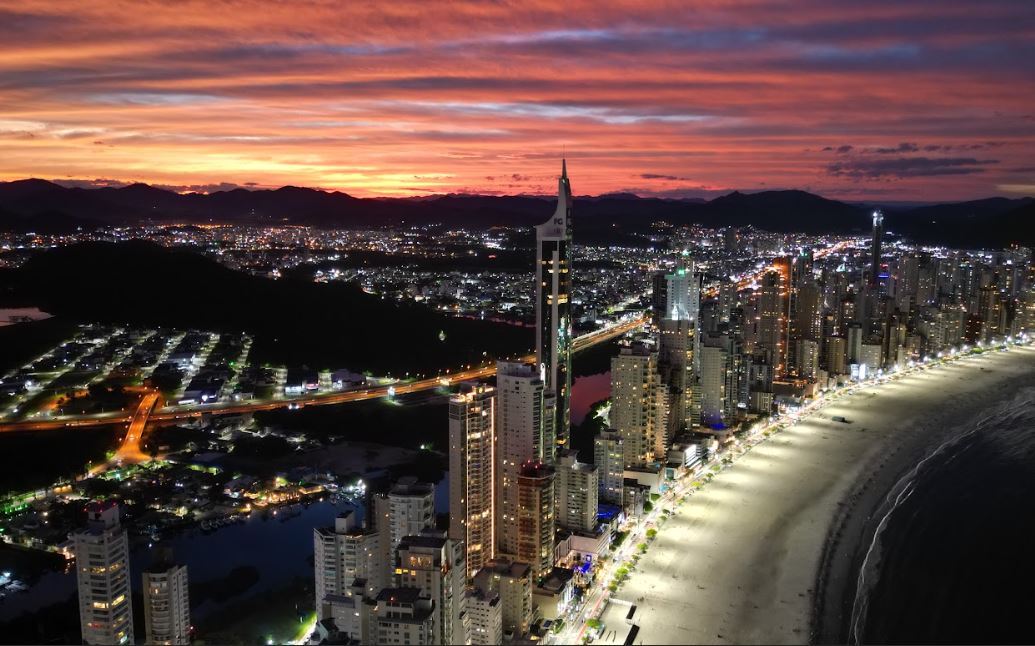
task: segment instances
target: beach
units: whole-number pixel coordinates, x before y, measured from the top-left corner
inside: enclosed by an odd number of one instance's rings
[[[878,512],[891,490],[921,461],[996,403],[1010,397],[1018,388],[1035,385],[1035,348],[1017,347],[1009,351],[973,355],[834,398],[821,409],[756,446],[701,489],[669,519],[615,598],[638,606],[634,621],[641,629],[635,643],[842,643],[849,639],[845,627],[851,614],[858,569],[873,538]],[[831,417],[844,417],[850,423],[834,422]]]

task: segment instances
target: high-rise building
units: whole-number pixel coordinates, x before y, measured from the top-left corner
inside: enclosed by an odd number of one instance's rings
[[[498,592],[492,591],[484,591],[476,586],[465,590],[466,617],[467,632],[472,646],[486,646],[502,644],[503,640],[502,600]]]
[[[796,349],[797,357],[796,361],[798,376],[809,379],[815,379],[819,365],[819,345],[816,341],[809,339],[799,339]]]
[[[555,484],[557,500],[557,526],[571,531],[589,534],[596,530],[599,494],[599,479],[596,465],[579,462],[575,452],[569,451],[559,457],[555,472]]]
[[[701,425],[711,425],[728,423],[729,397],[727,391],[728,380],[732,369],[732,362],[728,351],[720,344],[710,344],[706,341],[701,348],[701,366],[699,383],[701,399]]]
[[[657,326],[667,313],[668,284],[665,271],[657,271],[652,274],[652,294],[651,298],[652,316],[652,321]]]
[[[778,258],[774,263],[774,267],[763,276],[761,287],[758,293],[758,321],[757,350],[767,363],[772,365],[777,375],[783,375],[787,369],[787,355],[789,324],[789,287],[790,263],[788,258]]]
[[[427,532],[421,535],[404,537],[399,543],[396,554],[394,575],[396,587],[419,588],[422,596],[431,600],[435,611],[434,632],[434,644],[464,644],[469,642],[464,623],[464,593],[466,578],[466,569],[462,545],[436,532]]]
[[[872,238],[871,243],[870,266],[868,277],[870,285],[875,286],[879,284],[881,271],[883,228],[883,213],[879,210],[875,210],[872,215]]]
[[[436,524],[434,506],[434,484],[422,482],[411,476],[399,479],[384,496],[387,502],[387,534],[390,540],[390,550],[395,550],[403,537],[419,535],[424,529],[434,528]]]
[[[434,602],[421,594],[421,589],[408,587],[385,588],[379,592],[374,601],[374,606],[370,610],[369,631],[370,639],[362,642],[383,645],[430,645],[442,643],[436,640],[435,611]]]
[[[569,438],[570,420],[571,361],[573,338],[571,311],[571,292],[572,280],[570,259],[572,212],[572,200],[570,184],[566,172],[566,163],[562,161],[562,172],[558,184],[558,201],[555,213],[550,220],[536,227],[537,248],[536,295],[536,362],[544,373],[546,386],[556,397],[554,430],[558,444],[567,445]]]
[[[145,570],[142,575],[142,590],[145,625],[145,643],[150,644],[178,645],[190,643],[190,613],[187,566],[174,564],[167,559],[160,559]]]
[[[748,381],[748,367],[742,365],[742,356],[739,344],[730,334],[713,334],[704,337],[700,351],[700,377],[699,382],[700,402],[700,423],[706,425],[730,425],[736,417],[738,404],[747,399]]]
[[[499,594],[503,607],[502,614],[503,630],[511,636],[520,637],[529,631],[534,611],[532,599],[533,584],[530,564],[502,559],[497,559],[487,563],[473,579],[473,585],[487,594]]]
[[[861,358],[861,350],[863,342],[863,330],[861,325],[857,323],[850,323],[847,327],[846,350],[846,358],[849,365],[859,363]]]
[[[695,365],[694,350],[696,342],[695,323],[689,320],[663,319],[660,324],[656,371],[659,377],[665,402],[665,416],[659,422],[656,432],[668,441],[686,427],[691,416],[695,375]]]
[[[449,400],[449,476],[450,512],[449,537],[463,544],[466,550],[465,560],[468,578],[494,556],[497,537],[495,522],[496,455],[495,410],[496,398],[494,389],[483,384],[465,386],[463,391]]]
[[[498,362],[497,369],[496,435],[497,439],[496,494],[496,522],[499,553],[513,557],[517,554],[518,537],[517,524],[518,494],[517,479],[522,465],[529,460],[553,464],[556,447],[553,434],[555,395],[546,388],[541,369],[529,364]]]
[[[822,337],[822,292],[816,282],[812,279],[810,274],[806,274],[794,287],[792,291],[792,316],[790,323],[788,358],[795,375],[803,376],[803,369],[798,359],[801,355],[800,344],[804,341],[818,342]]]
[[[657,441],[656,436],[664,425],[665,415],[665,393],[658,376],[658,355],[642,346],[622,349],[620,355],[611,359],[611,379],[612,401],[610,416],[612,428],[619,432],[624,439],[625,466],[640,466],[653,462]]]
[[[594,440],[594,463],[597,468],[599,489],[598,496],[598,502],[602,504],[622,505],[623,501],[625,455],[623,446],[624,442],[621,434],[613,430],[606,430],[600,432]]]
[[[128,545],[127,534],[119,522],[119,507],[114,501],[88,503],[87,508],[87,527],[73,535],[74,550],[76,561],[80,621],[83,641],[88,644],[134,644]]]
[[[698,278],[694,270],[693,262],[684,258],[679,263],[673,273],[666,275],[667,288],[666,307],[666,318],[672,320],[681,320],[696,321],[699,313],[700,293],[700,286]]]
[[[660,335],[657,368],[662,383],[665,387],[665,412],[664,423],[659,423],[655,433],[654,452],[664,456],[673,438],[686,426],[693,407],[693,387],[698,366],[695,354],[699,340],[700,296],[700,277],[695,273],[692,261],[681,258],[674,271],[666,276],[667,284],[667,307],[666,316],[659,324]]]
[[[318,619],[334,616],[334,604],[343,602],[353,605],[353,601],[347,599],[354,596],[356,586],[366,595],[374,595],[388,583],[386,575],[389,564],[384,562],[383,535],[358,526],[353,512],[347,511],[336,517],[334,526],[314,528],[315,598]]]
[[[540,463],[530,462],[523,465],[518,479],[519,497],[518,523],[519,531],[518,560],[530,564],[533,580],[538,581],[547,576],[553,568],[555,512],[555,475],[553,467]]]

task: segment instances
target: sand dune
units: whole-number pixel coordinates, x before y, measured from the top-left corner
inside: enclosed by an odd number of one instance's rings
[[[817,413],[760,444],[698,492],[667,523],[616,598],[638,605],[636,621],[641,630],[635,643],[797,643],[838,641],[846,587],[854,585],[852,563],[863,541],[866,516],[872,513],[895,482],[930,450],[975,417],[985,405],[1024,384],[1035,384],[1035,349],[1019,348],[1006,352],[969,357],[833,400]],[[822,562],[824,594],[814,597]],[[832,422],[831,416],[844,416],[851,424]]]

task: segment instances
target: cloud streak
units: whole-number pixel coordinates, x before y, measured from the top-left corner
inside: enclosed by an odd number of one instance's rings
[[[827,168],[828,173],[837,177],[846,177],[854,179],[872,179],[890,177],[901,179],[923,177],[933,177],[951,175],[969,175],[987,172],[987,165],[997,164],[999,160],[967,158],[900,157],[892,159],[858,159],[830,164]]]
[[[1030,106],[1035,104],[1035,15],[1021,2],[989,0],[976,13],[968,0],[948,0],[930,5],[879,0],[858,4],[803,0],[792,15],[763,0],[614,2],[429,3],[412,0],[340,3],[312,0],[289,3],[230,0],[137,3],[113,0],[67,5],[39,0],[9,0],[0,11],[0,142],[0,180],[31,176],[135,179],[179,188],[245,184],[323,186],[361,195],[397,195],[460,191],[495,193],[549,191],[562,151],[567,151],[575,188],[585,195],[621,190],[636,178],[641,192],[678,191],[687,181],[708,191],[789,186],[845,197],[883,191],[899,199],[967,199],[1018,185],[1015,169],[1029,166],[1035,131]],[[995,149],[996,165],[977,152]]]

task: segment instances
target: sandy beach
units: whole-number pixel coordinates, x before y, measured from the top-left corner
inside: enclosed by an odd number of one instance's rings
[[[1025,385],[1035,385],[1035,348],[1015,348],[1008,352],[972,356],[834,399],[813,415],[760,444],[698,492],[669,519],[616,598],[638,605],[635,622],[641,628],[635,643],[829,643],[846,641],[842,628],[854,597],[855,573],[874,532],[869,520],[897,481],[937,446],[959,432],[987,406]],[[610,609],[603,619],[610,625],[617,614]],[[831,416],[843,416],[852,423],[832,422]],[[620,644],[627,627],[613,638]]]

